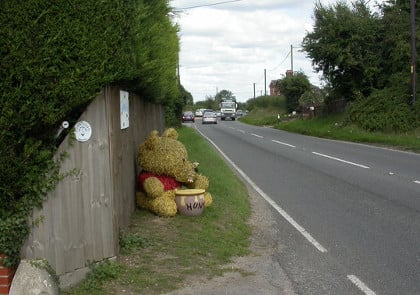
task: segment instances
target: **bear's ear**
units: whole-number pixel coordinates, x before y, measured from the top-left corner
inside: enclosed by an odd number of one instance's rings
[[[158,136],[158,131],[154,130],[153,130],[148,137],[145,142],[145,147],[149,150],[153,150],[158,143],[159,135]]]
[[[165,130],[162,136],[165,137],[170,138],[176,140],[178,139],[178,135],[177,131],[173,128],[169,128]]]

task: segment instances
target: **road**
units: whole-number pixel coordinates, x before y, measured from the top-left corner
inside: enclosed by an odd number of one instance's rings
[[[420,155],[364,145],[316,138],[294,134],[270,128],[251,126],[235,121],[220,121],[215,125],[202,125],[199,119],[194,125],[238,170],[272,206],[277,215],[278,239],[277,259],[293,283],[297,294],[420,294]]]

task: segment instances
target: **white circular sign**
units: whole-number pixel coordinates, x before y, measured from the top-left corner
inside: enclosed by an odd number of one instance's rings
[[[92,132],[91,127],[89,123],[85,121],[80,121],[76,123],[75,128],[75,132],[76,140],[81,141],[79,142],[84,142],[90,139]]]

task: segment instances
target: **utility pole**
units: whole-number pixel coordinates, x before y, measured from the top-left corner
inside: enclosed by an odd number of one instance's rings
[[[256,96],[256,91],[255,93],[256,89],[255,90],[256,83],[253,83],[253,87],[254,97],[255,100]]]
[[[264,69],[264,95],[266,96],[267,95],[266,86],[267,82],[266,84],[266,69]]]
[[[293,45],[291,44],[290,54],[291,58],[291,71],[293,77]]]
[[[411,100],[412,106],[413,106],[416,100],[416,42],[415,21],[415,5],[416,1],[414,0],[410,0],[410,12],[411,34],[411,81],[412,95]]]

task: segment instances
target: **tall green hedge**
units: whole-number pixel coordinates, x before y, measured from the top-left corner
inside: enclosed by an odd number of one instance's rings
[[[47,192],[54,188],[59,178],[57,164],[52,160],[58,143],[55,137],[58,127],[63,120],[74,122],[88,104],[103,86],[116,83],[140,94],[143,98],[170,106],[176,105],[178,93],[178,83],[176,75],[179,47],[178,28],[171,22],[168,0],[59,0],[55,1],[37,0],[0,0],[0,123],[0,252],[9,255],[8,264],[15,265],[19,262],[19,250],[28,233],[27,218],[33,208],[41,206]]]

